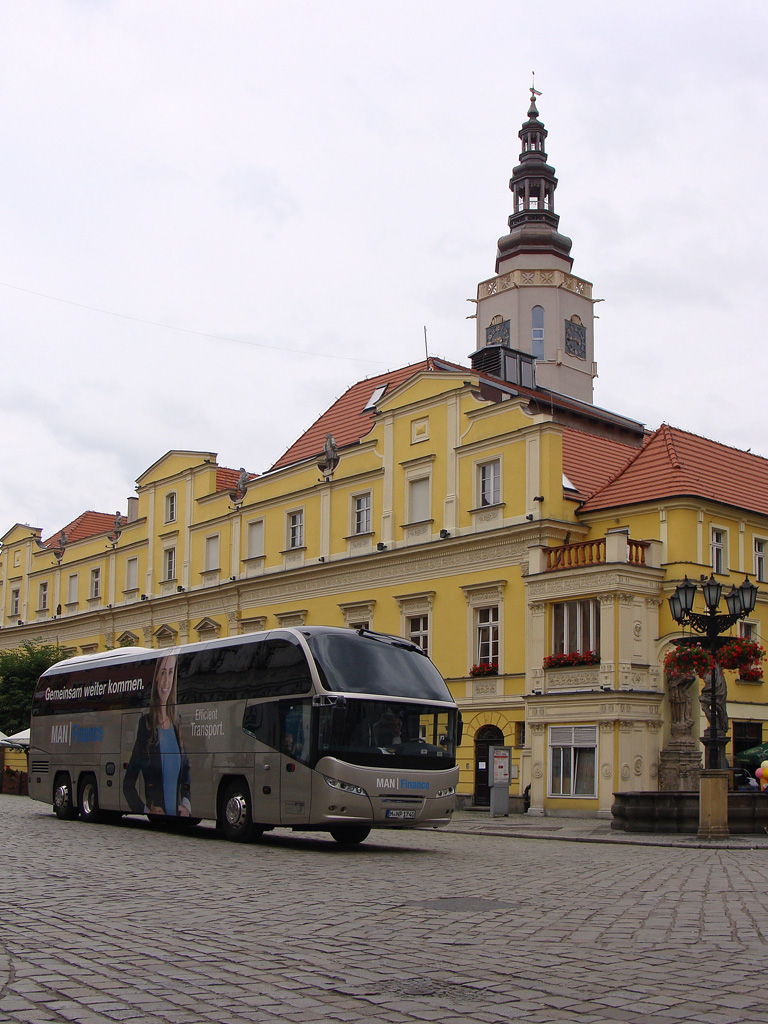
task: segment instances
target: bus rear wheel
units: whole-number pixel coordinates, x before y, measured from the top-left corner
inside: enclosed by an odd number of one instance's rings
[[[236,781],[229,784],[224,793],[222,801],[220,819],[222,831],[227,839],[234,842],[246,842],[256,837],[259,831],[252,821],[250,793],[246,783]]]
[[[349,825],[347,826],[337,826],[333,827],[329,830],[332,837],[335,841],[343,845],[354,845],[362,843],[368,836],[371,830],[366,826],[361,826]]]
[[[73,799],[72,792],[72,785],[70,777],[68,773],[61,773],[56,778],[54,783],[53,802],[53,810],[57,817],[62,820],[72,820],[78,818],[78,811]]]
[[[98,789],[95,776],[90,774],[85,776],[80,782],[78,803],[79,813],[82,820],[88,822],[97,822],[101,818],[99,806]]]

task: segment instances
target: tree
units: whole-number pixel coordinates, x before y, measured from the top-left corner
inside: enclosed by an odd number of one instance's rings
[[[29,727],[32,702],[36,684],[39,677],[48,667],[64,658],[64,653],[57,645],[40,643],[33,641],[24,641],[18,648],[0,651],[0,729],[9,736]]]

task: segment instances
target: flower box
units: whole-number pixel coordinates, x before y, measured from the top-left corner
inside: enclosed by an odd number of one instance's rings
[[[763,675],[763,668],[759,665],[749,665],[745,666],[742,666],[739,671],[739,680],[743,682],[758,682],[762,681]]]
[[[723,669],[740,669],[752,666],[758,667],[765,654],[764,648],[753,639],[740,637],[733,637],[721,646],[717,654],[717,659]]]
[[[498,674],[498,664],[496,663],[481,662],[473,665],[470,671],[470,677],[479,677],[494,676]]]
[[[591,665],[599,664],[600,660],[599,652],[594,651],[588,651],[584,652],[573,652],[566,654],[555,654],[544,657],[543,668],[546,669]]]

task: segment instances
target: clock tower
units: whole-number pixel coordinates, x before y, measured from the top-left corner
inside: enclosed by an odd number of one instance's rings
[[[554,169],[548,164],[544,145],[548,132],[540,120],[535,98],[541,94],[531,87],[531,100],[527,118],[518,134],[523,148],[509,184],[513,199],[513,211],[508,220],[509,233],[499,239],[496,260],[496,276],[479,284],[477,295],[477,351],[470,357],[473,367],[512,383],[545,388],[592,404],[593,378],[598,374],[594,360],[592,284],[572,274],[571,239],[559,232],[559,217],[555,212],[554,198],[557,185]]]

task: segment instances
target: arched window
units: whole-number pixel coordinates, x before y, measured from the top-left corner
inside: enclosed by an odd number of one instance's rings
[[[535,359],[544,359],[544,310],[542,306],[537,305],[532,308],[532,328],[531,343],[532,347],[531,351],[532,355]]]

